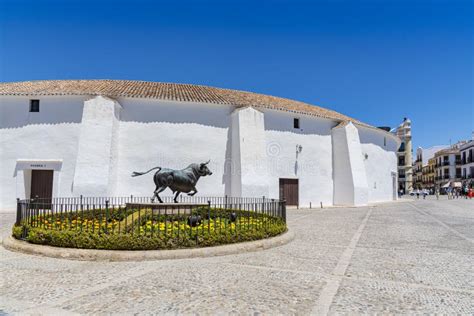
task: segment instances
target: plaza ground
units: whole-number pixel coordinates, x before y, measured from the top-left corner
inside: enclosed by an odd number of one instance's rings
[[[256,313],[273,314],[411,313],[474,314],[474,200],[448,200],[444,197],[440,202],[430,198],[426,200],[408,200],[358,208],[335,208],[288,211],[288,225],[296,234],[295,240],[284,246],[263,251],[236,255],[208,258],[139,262],[88,262],[40,257],[11,252],[0,247],[0,314],[111,314],[156,313],[191,314],[252,314]],[[15,217],[14,213],[1,213],[1,232],[3,237],[8,235]]]

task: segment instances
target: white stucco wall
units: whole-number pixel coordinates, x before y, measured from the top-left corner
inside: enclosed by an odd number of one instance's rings
[[[179,169],[185,168],[191,163],[211,161],[209,167],[213,175],[199,179],[197,188],[200,196],[223,196],[225,192],[225,183],[227,174],[224,178],[225,168],[226,152],[231,150],[228,141],[231,107],[219,105],[200,104],[144,99],[120,98],[119,102],[122,106],[118,143],[117,184],[115,195],[126,196],[130,195],[151,196],[154,190],[153,171],[148,174],[133,178],[129,175],[134,171],[146,171],[157,166]],[[171,191],[167,189],[160,195],[164,196],[172,195]]]
[[[310,203],[318,206],[321,202],[325,205],[333,205],[332,157],[331,128],[337,124],[330,120],[284,112],[265,110],[265,125],[266,151],[268,170],[269,197],[279,198],[279,178],[299,179],[299,202],[301,207],[308,207]],[[300,118],[300,129],[294,129],[293,124],[293,118]],[[296,145],[302,145],[302,151],[297,156],[296,151]]]
[[[56,192],[61,196],[70,196],[74,174],[76,157],[83,103],[86,97],[64,96],[54,96],[30,98],[30,97],[16,96],[18,97],[0,97],[0,209],[4,210],[15,208],[15,198],[24,198],[28,192],[25,188],[24,181],[28,181],[28,177],[31,173],[30,169],[21,170],[14,174],[18,159],[25,159],[33,161],[50,160],[63,160],[61,171],[54,175],[59,185]],[[40,99],[40,113],[29,113],[29,99]]]
[[[364,158],[361,147],[360,138],[357,128],[351,123],[343,124],[332,129],[332,147],[334,158],[333,157],[334,179],[334,204],[339,205],[350,205],[360,206],[365,205],[369,202],[368,193],[367,176],[363,160]]]
[[[397,163],[396,150],[399,144],[392,138],[388,137],[379,131],[359,126],[358,128],[361,145],[361,149],[365,167],[368,189],[368,201],[372,203],[376,202],[392,200],[394,196],[397,196],[396,192],[398,185],[393,186],[393,177],[397,170]]]
[[[139,177],[130,177],[132,171],[145,171],[157,166],[181,169],[192,163],[210,161],[209,167],[214,175],[201,178],[198,184],[198,196],[218,196],[229,195],[279,197],[279,178],[291,178],[299,180],[299,203],[300,207],[335,204],[360,205],[370,202],[391,200],[393,196],[392,172],[397,172],[396,159],[397,141],[378,130],[352,126],[333,129],[338,123],[332,120],[267,109],[240,108],[230,105],[192,103],[136,98],[122,98],[112,99],[100,96],[39,96],[35,97],[0,97],[0,209],[14,208],[16,197],[23,198],[28,197],[31,169],[19,166],[18,159],[25,159],[26,163],[50,160],[60,167],[55,167],[53,195],[57,196],[98,195],[121,196],[151,196],[154,189],[153,172]],[[29,99],[40,99],[40,113],[29,113]],[[300,118],[300,129],[293,128],[293,118]],[[296,153],[297,145],[302,147],[301,153]],[[172,195],[168,189],[162,195]]]
[[[265,147],[266,143],[265,138],[264,115],[262,112],[251,107],[235,109],[231,116],[231,178],[231,195],[235,196],[256,197],[269,196],[268,183],[268,172]]]
[[[121,106],[115,100],[101,96],[97,96],[85,101],[79,139],[76,162],[76,167],[73,185],[73,191],[75,195],[96,196],[112,196],[115,192],[115,182],[117,159],[117,152],[118,146],[117,141]]]

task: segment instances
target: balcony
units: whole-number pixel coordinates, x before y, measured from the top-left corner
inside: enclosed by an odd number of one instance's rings
[[[444,166],[448,166],[449,165],[449,161],[443,161],[442,165]]]
[[[458,165],[464,164],[463,163],[461,159],[457,160],[455,160],[455,164]]]

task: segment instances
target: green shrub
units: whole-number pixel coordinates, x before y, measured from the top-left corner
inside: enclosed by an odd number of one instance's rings
[[[130,210],[116,215],[109,221],[102,217],[103,210],[90,210],[94,213],[81,214],[75,217],[51,217],[45,216],[34,219],[31,225],[13,226],[12,237],[25,240],[31,243],[61,247],[92,249],[131,250],[174,249],[181,248],[213,246],[269,238],[280,234],[286,231],[286,223],[281,219],[248,211],[214,208],[210,210],[206,207],[193,209],[193,214],[202,216],[202,222],[196,227],[187,226],[187,219],[189,215],[172,215],[165,218],[161,215],[155,215],[144,212],[145,216],[132,221],[132,225],[118,231],[117,224],[136,210]],[[231,222],[230,217],[231,212],[237,213],[238,218],[236,222]]]

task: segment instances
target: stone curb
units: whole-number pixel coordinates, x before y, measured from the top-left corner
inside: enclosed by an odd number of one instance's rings
[[[139,250],[135,251],[121,250],[106,250],[88,249],[66,248],[55,247],[43,245],[37,245],[15,239],[11,236],[3,239],[3,247],[12,251],[55,258],[88,261],[134,261],[157,260],[182,259],[192,258],[221,256],[263,250],[285,245],[294,239],[294,233],[290,230],[281,235],[266,239],[219,246],[198,248],[170,250]]]

